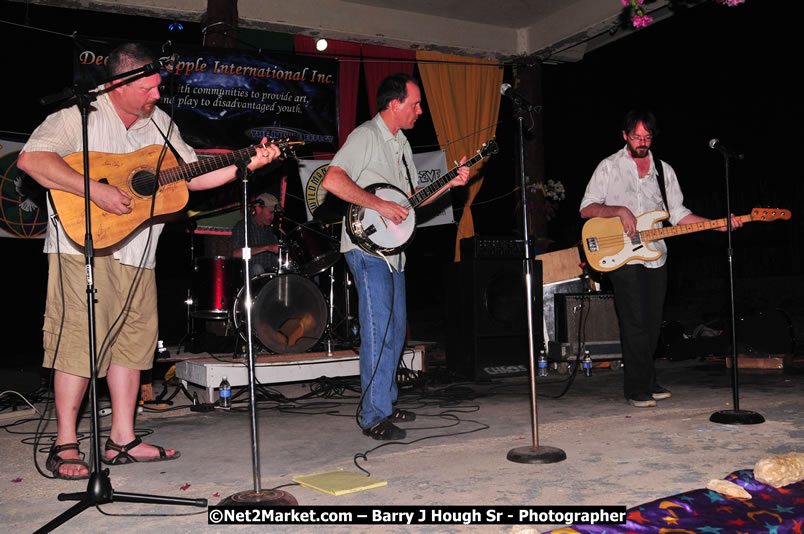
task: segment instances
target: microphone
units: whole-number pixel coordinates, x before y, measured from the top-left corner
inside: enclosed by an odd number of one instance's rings
[[[708,144],[709,148],[715,150],[719,150],[724,156],[742,160],[744,158],[744,154],[735,151],[726,146],[717,139],[713,137]]]
[[[165,67],[168,71],[173,72],[179,59],[179,54],[174,53],[169,56],[160,58],[158,63],[163,67]]]
[[[503,83],[500,88],[501,94],[511,99],[514,103],[516,105],[524,110],[540,112],[541,110],[541,106],[535,106],[531,104],[523,97],[513,89],[511,85],[507,83]]]
[[[154,62],[141,66],[142,71],[142,75],[146,77],[160,72],[161,66],[160,61],[154,61]],[[114,79],[126,78],[131,73],[123,73],[119,75]]]

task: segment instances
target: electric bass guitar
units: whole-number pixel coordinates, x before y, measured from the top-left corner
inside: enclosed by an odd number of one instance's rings
[[[182,210],[188,201],[189,194],[186,182],[197,176],[234,164],[239,161],[253,157],[259,147],[249,147],[180,166],[172,151],[166,150],[156,182],[156,171],[163,145],[151,145],[127,154],[115,154],[96,152],[89,152],[90,176],[92,180],[113,185],[131,197],[131,213],[116,215],[103,210],[90,201],[90,212],[93,246],[99,250],[115,245],[127,237],[154,216],[170,214]],[[85,204],[83,196],[59,190],[50,190],[54,208],[69,238],[83,246],[85,234]],[[83,152],[68,154],[63,159],[74,170],[83,174]],[[304,145],[302,141],[279,140],[267,143],[276,145],[284,156],[292,156],[293,145]],[[153,201],[153,215],[150,209]]]
[[[398,225],[381,215],[375,210],[354,204],[348,206],[346,217],[346,230],[353,242],[363,250],[373,255],[392,255],[401,253],[412,241],[416,227],[415,209],[429,199],[458,175],[459,167],[471,167],[489,156],[498,152],[498,147],[495,140],[491,139],[482,145],[475,156],[446,173],[438,179],[409,197],[406,193],[393,185],[382,183],[372,184],[364,189],[368,192],[374,194],[384,200],[395,202],[410,210],[407,218]]]
[[[670,217],[666,211],[657,210],[642,214],[637,219],[637,231],[632,239],[624,232],[620,217],[602,218],[598,217],[589,219],[582,228],[582,243],[588,264],[597,271],[607,272],[615,270],[634,259],[649,261],[658,259],[663,253],[651,246],[651,242],[669,237],[728,226],[727,218],[660,228],[652,228],[656,223]],[[741,222],[787,220],[793,216],[788,209],[754,208],[750,214],[737,217]]]

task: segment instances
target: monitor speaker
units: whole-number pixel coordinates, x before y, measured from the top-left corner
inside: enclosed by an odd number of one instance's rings
[[[447,363],[450,370],[460,375],[474,379],[480,379],[527,374],[529,366],[528,330],[523,260],[509,257],[464,257],[464,261],[452,266],[450,301],[451,316],[448,321],[449,327],[447,338]],[[534,260],[533,292],[533,320],[536,325],[536,351],[542,346],[542,263]]]

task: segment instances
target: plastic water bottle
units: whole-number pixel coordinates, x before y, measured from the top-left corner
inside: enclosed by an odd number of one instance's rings
[[[231,387],[229,382],[226,376],[224,375],[219,387],[219,406],[224,409],[231,409]]]
[[[548,364],[544,349],[543,348],[540,352],[538,360],[538,376],[548,376]]]
[[[583,365],[584,375],[588,377],[592,375],[592,360],[589,351],[585,350],[584,354]]]

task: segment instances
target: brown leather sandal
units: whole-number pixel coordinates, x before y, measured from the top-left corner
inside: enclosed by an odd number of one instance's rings
[[[154,445],[159,451],[159,456],[149,457],[136,457],[127,452],[143,443],[140,437],[136,437],[132,442],[122,446],[117,444],[109,438],[106,442],[105,447],[105,451],[114,451],[118,453],[115,457],[109,458],[104,454],[102,458],[103,463],[109,465],[124,465],[132,463],[141,463],[173,460],[180,457],[180,452],[176,451],[174,455],[168,456],[164,448],[160,446]]]
[[[60,445],[53,445],[50,450],[45,466],[46,469],[52,472],[53,476],[58,479],[69,480],[89,479],[89,465],[82,459],[72,459],[59,457],[59,453],[69,450],[77,450],[83,459],[84,454],[80,452],[78,443],[67,443]],[[60,467],[68,464],[80,465],[87,468],[87,473],[82,475],[68,475],[61,472]]]

